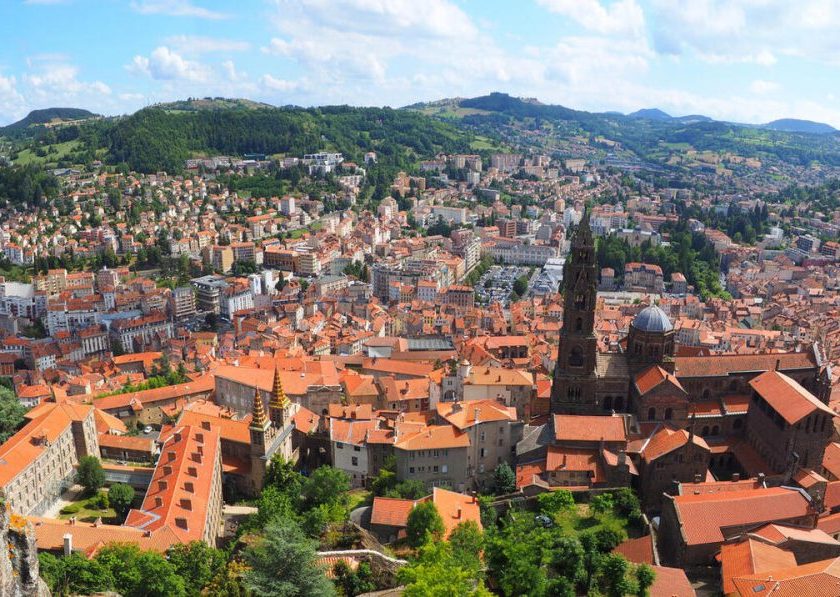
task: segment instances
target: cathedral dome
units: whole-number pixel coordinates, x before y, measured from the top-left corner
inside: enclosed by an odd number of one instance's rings
[[[635,318],[632,323],[633,327],[642,332],[655,332],[664,333],[673,330],[673,326],[670,321],[666,313],[656,305],[652,305],[642,310]]]

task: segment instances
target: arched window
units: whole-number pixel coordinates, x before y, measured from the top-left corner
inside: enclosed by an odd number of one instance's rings
[[[582,367],[584,363],[584,358],[582,349],[578,346],[574,346],[571,351],[569,357],[569,367]]]
[[[719,427],[716,425],[712,427],[711,433],[713,436],[717,436],[719,433]]]
[[[734,379],[730,381],[729,386],[730,391],[736,391],[738,388],[738,379]]]
[[[705,437],[709,435],[709,428],[708,426],[704,426],[702,429],[701,434],[702,437]]]
[[[734,429],[738,429],[742,428],[743,424],[743,419],[739,418],[734,421],[733,426]]]
[[[671,420],[673,415],[672,408],[666,408],[664,417],[666,421],[667,420]]]
[[[656,416],[656,410],[654,407],[650,407],[648,411],[648,420],[655,420]]]
[[[642,347],[641,343],[637,342],[636,342],[634,346],[634,351],[636,355],[640,355],[642,352]]]
[[[615,397],[613,406],[614,410],[619,411],[623,410],[623,398],[620,396],[616,397]]]
[[[575,296],[575,301],[574,305],[576,309],[581,310],[585,309],[587,302],[585,293],[580,293]]]
[[[608,396],[604,398],[603,407],[604,410],[608,411],[612,410],[613,406],[612,397]]]
[[[710,399],[710,391],[707,389],[705,389],[702,394],[703,400],[706,401]]]
[[[582,331],[582,326],[583,328],[582,322],[582,318],[578,317],[576,320],[575,325],[575,331],[579,332]]]

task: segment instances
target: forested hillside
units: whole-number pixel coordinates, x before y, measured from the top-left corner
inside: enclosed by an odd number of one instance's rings
[[[365,151],[376,150],[380,160],[395,166],[408,166],[422,156],[431,156],[440,151],[467,151],[469,137],[451,125],[411,112],[372,108],[329,107],[317,109],[270,109],[170,112],[156,108],[145,109],[102,129],[101,141],[109,150],[109,160],[114,163],[126,163],[133,171],[148,172],[162,170],[173,171],[182,167],[185,159],[197,153],[216,153],[238,155],[253,153],[300,155],[326,149],[343,152],[350,160],[361,160]]]

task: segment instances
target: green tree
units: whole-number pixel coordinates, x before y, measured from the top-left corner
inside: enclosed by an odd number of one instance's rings
[[[264,485],[275,487],[281,490],[289,496],[299,497],[304,478],[295,468],[293,463],[288,461],[279,454],[275,454],[271,460],[265,476]]]
[[[607,554],[604,559],[601,569],[602,579],[602,583],[606,593],[610,597],[622,597],[632,593],[632,586],[627,576],[629,565],[626,559],[622,556],[618,554]]]
[[[540,512],[547,514],[554,514],[559,512],[572,510],[575,506],[574,498],[571,492],[567,490],[559,489],[551,492],[541,494],[537,496],[537,502]]]
[[[445,531],[444,523],[436,507],[432,501],[418,503],[411,511],[408,517],[406,532],[409,545],[415,548],[419,548],[430,538],[440,539]]]
[[[238,560],[232,560],[226,564],[212,580],[206,588],[203,594],[208,596],[217,597],[249,597],[249,593],[244,583],[243,574],[248,569],[246,565]]]
[[[516,489],[516,477],[510,465],[507,462],[503,462],[494,469],[494,484],[496,495],[502,495],[514,492]]]
[[[251,569],[244,573],[245,585],[257,596],[276,597],[325,597],[335,595],[335,589],[316,562],[316,542],[307,538],[299,525],[290,519],[277,518],[267,525],[258,540],[245,551],[244,558]]]
[[[96,560],[91,560],[78,553],[74,553],[64,557],[57,557],[49,553],[45,552],[38,554],[41,576],[45,581],[53,595],[89,594],[111,590],[114,585],[114,580],[108,569]]]
[[[421,548],[419,556],[398,572],[398,581],[405,585],[404,597],[448,597],[452,596],[475,597],[490,597],[491,593],[486,589],[481,581],[477,581],[473,572],[462,567],[460,562],[453,556],[452,547],[447,542],[430,542]]]
[[[105,547],[98,553],[95,559],[107,569],[114,578],[114,590],[126,597],[186,597],[185,580],[178,575],[174,566],[168,562],[162,554],[151,551],[142,551],[136,545],[126,544],[113,544]]]
[[[135,496],[135,490],[129,485],[122,483],[115,483],[110,486],[108,493],[109,504],[117,513],[120,517],[125,517]]]
[[[76,482],[83,486],[89,494],[94,494],[104,485],[105,477],[100,461],[97,457],[89,455],[90,456],[83,456],[79,461],[76,474]]]
[[[484,537],[481,529],[475,521],[465,521],[458,524],[452,531],[449,537],[449,542],[452,547],[452,552],[456,560],[460,562],[467,568],[471,570],[478,571],[481,565],[480,556],[484,546]]]
[[[338,504],[346,506],[348,502],[347,492],[351,489],[349,478],[345,472],[331,466],[321,466],[313,472],[311,476],[304,482],[301,492],[304,510],[308,510],[323,505],[329,505]]]
[[[640,597],[647,597],[650,588],[655,580],[655,573],[653,569],[646,564],[641,564],[636,567],[635,572],[636,580],[638,587],[637,595]]]
[[[167,552],[167,560],[174,566],[176,573],[184,580],[187,596],[199,595],[202,589],[207,586],[226,567],[226,559],[223,551],[211,547],[202,541],[193,541],[189,543],[178,543],[169,548]]]
[[[370,566],[367,562],[360,562],[356,570],[352,570],[347,563],[343,561],[339,561],[333,568],[334,582],[340,594],[345,597],[354,597],[362,593],[370,592],[376,589],[376,585],[373,579],[373,573]]]
[[[24,420],[24,416],[27,410],[11,390],[4,386],[0,386],[0,443],[3,443],[16,432],[18,428]]]

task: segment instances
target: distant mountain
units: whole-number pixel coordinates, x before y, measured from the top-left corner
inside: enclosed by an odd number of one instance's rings
[[[0,127],[0,132],[12,132],[22,130],[29,127],[57,122],[79,120],[98,116],[95,114],[85,109],[56,107],[54,108],[41,109],[31,111],[26,117],[5,127]]]
[[[685,116],[675,117],[672,119],[676,122],[683,124],[690,124],[704,122],[713,122],[712,118],[702,115],[687,115]]]
[[[837,132],[837,129],[827,124],[813,121],[788,118],[775,120],[762,126],[765,128],[777,131],[788,132],[816,134],[828,134]]]
[[[251,100],[239,98],[206,97],[204,98],[193,98],[165,103],[157,104],[153,107],[164,110],[171,111],[185,111],[189,112],[202,111],[231,110],[241,109],[242,110],[249,110],[267,108],[275,108],[272,105]]]
[[[672,120],[672,116],[657,108],[650,108],[646,109],[641,109],[627,115],[628,117],[635,118],[644,118],[654,120]]]

